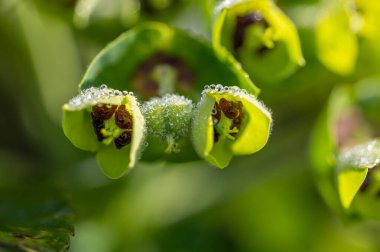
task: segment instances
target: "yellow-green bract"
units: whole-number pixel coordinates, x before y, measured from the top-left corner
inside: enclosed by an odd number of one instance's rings
[[[287,77],[300,66],[304,65],[304,61],[297,32],[293,24],[271,0],[246,0],[244,1],[224,1],[217,9],[213,32],[213,42],[214,46],[220,54],[224,54],[225,48],[234,55],[241,63],[243,67],[250,75],[255,82],[264,83],[272,83],[280,81]]]
[[[363,54],[363,48],[374,42],[378,45],[379,35],[379,30],[380,22],[378,17],[380,13],[380,2],[375,0],[334,0],[324,2],[323,7],[318,15],[318,19],[316,25],[316,43],[317,55],[320,61],[331,71],[344,76],[352,74],[356,68],[361,67],[358,61],[363,56],[358,53]],[[368,68],[368,65],[372,65],[367,62],[363,68]],[[371,50],[372,55],[377,50]]]
[[[354,85],[344,85],[337,88],[333,91],[328,104],[318,123],[313,136],[312,147],[312,155],[317,184],[328,205],[341,215],[346,217],[352,215],[363,218],[379,219],[380,203],[377,198],[380,192],[380,176],[378,167],[380,162],[380,145],[377,133],[380,125],[378,117],[380,90],[380,82],[378,77],[374,76],[371,78],[365,79]]]
[[[366,178],[369,174],[370,170],[375,170],[380,163],[380,142],[377,138],[377,140],[372,140],[369,142],[361,144],[342,152],[338,158],[337,177],[338,189],[341,201],[344,207],[349,208],[355,196],[364,183]]]
[[[353,6],[349,6],[351,1],[329,1],[328,4],[319,15],[319,19],[316,26],[316,41],[317,55],[320,60],[329,70],[342,75],[348,75],[354,71],[358,54],[358,42],[353,24],[357,25],[358,20],[355,20],[355,15]]]
[[[64,133],[66,136],[77,148],[88,151],[97,151],[97,160],[104,174],[110,178],[116,179],[124,175],[127,170],[135,165],[143,139],[145,127],[145,122],[136,100],[132,93],[122,92],[108,88],[104,85],[98,88],[92,87],[83,91],[63,106],[63,120],[62,124]],[[121,129],[117,125],[116,113],[108,115],[107,119],[100,121],[101,126],[96,133],[98,125],[95,125],[94,116],[94,106],[104,106],[118,108],[123,107],[123,112],[131,115],[132,121],[130,122],[131,130]],[[120,140],[128,140],[130,143],[120,146]],[[122,136],[123,132],[130,134],[119,140],[118,138]],[[125,121],[125,118],[120,119]],[[129,137],[131,139],[124,139]]]
[[[199,156],[203,158],[211,164],[220,168],[225,168],[229,163],[234,155],[247,155],[255,153],[265,146],[268,140],[270,133],[272,120],[270,112],[254,97],[238,87],[224,87],[221,85],[211,85],[203,91],[201,100],[198,104],[193,117],[192,134],[192,139],[194,147]]]

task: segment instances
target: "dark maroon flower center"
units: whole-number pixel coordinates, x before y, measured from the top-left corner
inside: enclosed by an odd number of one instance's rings
[[[130,144],[132,139],[133,119],[132,114],[126,109],[125,105],[119,105],[121,106],[106,104],[98,104],[94,106],[93,105],[91,114],[93,127],[98,140],[100,142],[107,138],[102,131],[106,129],[105,125],[105,121],[111,119],[114,114],[115,118],[115,123],[119,129],[125,130],[118,136],[113,140],[117,149],[120,149],[126,145]]]
[[[236,21],[236,25],[234,35],[234,51],[237,52],[239,48],[243,46],[246,35],[246,31],[249,26],[256,25],[260,25],[265,28],[269,26],[267,22],[261,14],[260,12],[256,11],[242,16],[237,16]],[[264,45],[261,47],[257,48],[255,52],[259,54],[262,54],[268,50],[268,48]]]
[[[148,99],[152,97],[160,96],[160,84],[154,76],[154,72],[157,67],[165,65],[170,67],[175,73],[175,91],[181,94],[189,94],[194,84],[195,79],[193,70],[184,62],[180,58],[160,52],[158,52],[140,64],[135,73],[133,81],[134,89],[141,95],[143,99]]]
[[[217,142],[219,140],[220,134],[217,129],[217,126],[221,119],[222,113],[228,118],[232,120],[232,123],[229,130],[233,130],[235,127],[239,132],[244,116],[243,109],[243,105],[241,101],[233,102],[234,101],[229,101],[224,98],[219,99],[219,103],[215,102],[214,107],[212,113],[212,119],[214,127],[214,142]],[[232,137],[236,137],[237,133],[238,132],[233,132],[229,133]]]

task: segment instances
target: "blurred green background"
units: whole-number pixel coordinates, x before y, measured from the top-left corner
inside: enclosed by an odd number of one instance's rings
[[[63,222],[74,226],[75,234],[71,239],[69,251],[77,252],[124,251],[366,251],[380,251],[380,224],[372,220],[352,221],[343,220],[328,208],[317,190],[310,160],[310,138],[315,124],[334,86],[344,83],[355,83],[366,77],[379,72],[380,47],[377,42],[378,35],[351,38],[356,41],[346,49],[347,42],[336,45],[342,53],[334,56],[318,49],[323,43],[318,40],[319,20],[330,8],[328,2],[313,0],[304,1],[280,0],[276,3],[296,24],[307,65],[277,85],[255,84],[263,90],[259,98],[272,110],[274,121],[273,132],[268,144],[262,151],[252,156],[235,158],[228,168],[220,170],[201,161],[181,164],[171,164],[162,162],[141,163],[128,175],[117,181],[107,179],[98,168],[93,154],[77,150],[64,136],[61,127],[62,105],[77,93],[80,79],[91,60],[105,45],[124,31],[145,20],[156,20],[184,29],[206,40],[210,40],[213,7],[215,2],[211,0],[154,1],[40,0],[1,0],[0,6],[0,251],[27,251],[20,245],[25,238],[14,235],[26,226],[31,229],[54,230],[52,237],[43,236],[47,244],[56,242],[55,231],[65,231]],[[43,243],[28,248],[32,251],[60,251],[68,245],[53,247]],[[353,60],[345,59],[343,66],[334,67],[352,50]],[[35,217],[47,208],[46,219],[42,218],[35,222]],[[336,23],[330,20],[330,28],[339,30]],[[347,40],[337,37],[332,43]],[[56,221],[48,222],[53,215]],[[64,204],[64,215],[60,207]],[[11,240],[7,232],[13,233]]]

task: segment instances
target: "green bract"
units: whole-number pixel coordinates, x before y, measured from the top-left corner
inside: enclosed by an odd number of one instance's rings
[[[244,1],[224,1],[218,8],[213,33],[213,43],[215,48],[223,55],[224,48],[231,52],[241,63],[246,71],[250,74],[254,81],[265,83],[271,83],[280,81],[288,76],[300,66],[304,65],[304,60],[301,52],[299,39],[296,29],[292,23],[271,0],[246,0]]]
[[[206,87],[202,93],[202,97],[194,113],[192,129],[192,140],[196,151],[198,155],[217,167],[222,168],[226,167],[229,163],[234,155],[246,155],[254,153],[264,147],[269,137],[272,119],[269,111],[254,97],[238,87],[224,87],[221,85],[211,85],[210,87]]]
[[[253,84],[247,75],[235,60],[227,55],[221,56],[216,55],[213,50],[208,44],[197,39],[182,31],[170,28],[162,23],[145,23],[123,34],[98,54],[91,64],[80,84],[80,88],[84,89],[94,86],[99,86],[104,83],[115,89],[133,91],[135,95],[145,100],[168,93],[175,92],[195,100],[199,99],[200,93],[206,83],[237,83],[251,93],[257,95],[259,91]]]
[[[108,88],[104,84],[100,88],[92,87],[82,91],[79,95],[75,97],[63,106],[63,129],[66,136],[79,149],[90,151],[97,151],[97,160],[105,175],[111,178],[120,178],[130,168],[134,166],[138,155],[143,138],[145,126],[145,121],[141,113],[136,100],[132,93],[122,92]]]

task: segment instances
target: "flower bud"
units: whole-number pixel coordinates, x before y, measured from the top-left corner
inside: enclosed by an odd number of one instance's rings
[[[148,146],[144,154],[144,158],[151,159],[170,158],[169,155],[176,159],[181,160],[180,156],[185,155],[189,148],[190,143],[188,142],[193,106],[192,101],[182,96],[172,94],[168,94],[160,98],[153,98],[143,104],[142,111],[146,120],[148,136]]]

